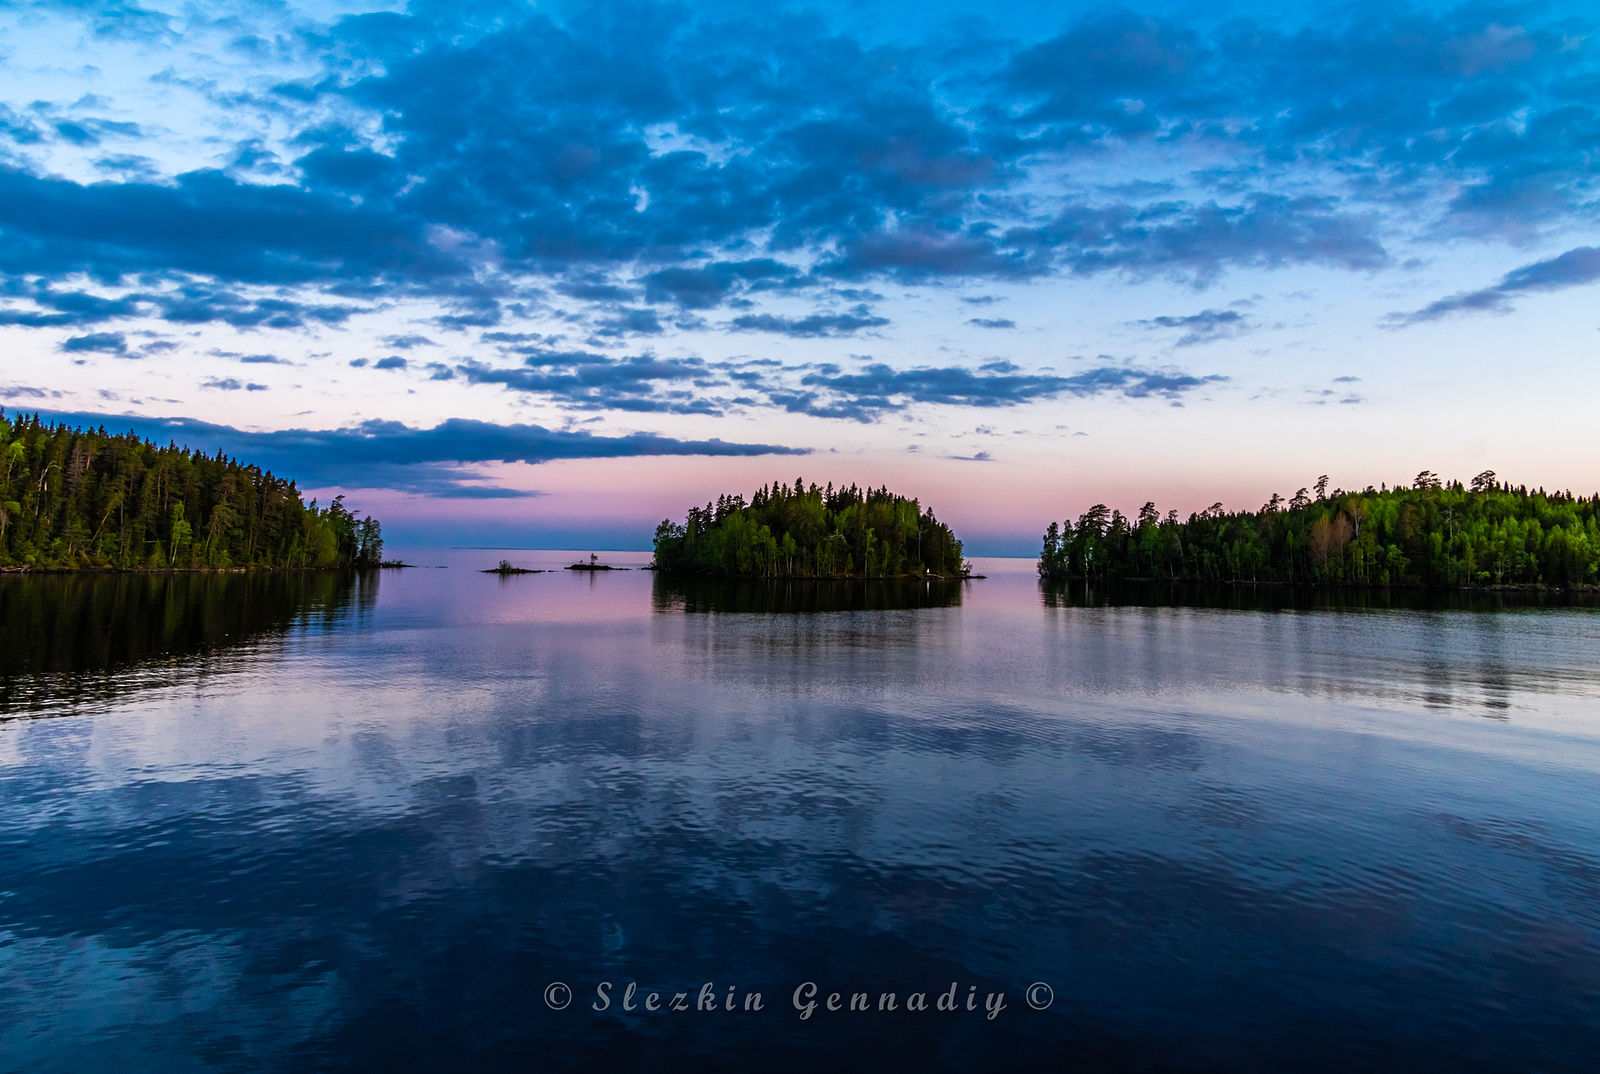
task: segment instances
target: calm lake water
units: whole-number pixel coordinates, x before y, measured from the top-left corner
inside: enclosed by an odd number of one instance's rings
[[[565,566],[573,552],[407,551],[423,568],[366,577],[0,577],[0,1068],[17,1071],[715,1069],[1592,1070],[1600,1043],[1600,611],[1400,600],[1223,595],[1220,606],[1042,591],[1027,561],[980,561],[987,579],[942,587],[679,585],[649,573],[480,575],[502,556],[526,566]]]

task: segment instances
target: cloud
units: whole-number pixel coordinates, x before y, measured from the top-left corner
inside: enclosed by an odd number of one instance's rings
[[[138,301],[125,297],[112,298],[78,290],[58,291],[45,282],[37,281],[30,287],[25,285],[16,289],[17,293],[24,295],[39,308],[32,310],[0,310],[0,323],[37,327],[52,326],[85,326],[134,315],[139,309]]]
[[[1293,36],[1266,24],[1094,13],[1043,43],[974,42],[958,53],[914,43],[876,49],[803,15],[677,15],[649,5],[573,13],[560,24],[535,11],[502,11],[493,23],[432,9],[406,14],[344,19],[320,31],[303,60],[341,66],[279,90],[272,101],[296,182],[249,183],[239,171],[194,170],[165,179],[83,184],[11,167],[0,171],[0,224],[16,237],[14,263],[117,280],[138,272],[187,273],[222,282],[343,288],[385,285],[443,300],[475,285],[546,276],[556,293],[579,302],[648,301],[704,310],[764,289],[810,286],[823,279],[1001,279],[1117,268],[1139,272],[1167,262],[1203,278],[1224,266],[1323,263],[1364,270],[1385,260],[1378,228],[1329,189],[1297,198],[1249,188],[1214,203],[1149,183],[1140,196],[1168,201],[1088,201],[1052,214],[1039,196],[1017,194],[1064,162],[1159,138],[1208,144],[1256,166],[1335,163],[1392,171],[1391,183],[1468,191],[1538,181],[1570,194],[1584,169],[1595,110],[1558,91],[1586,61],[1558,47],[1577,27],[1507,27],[1475,12],[1312,20]],[[330,125],[328,115],[383,117],[381,142],[356,123]],[[485,305],[447,319],[489,323],[494,309]],[[151,141],[157,132],[123,125],[117,136]],[[615,278],[624,266],[638,266],[636,286]],[[250,96],[217,107],[267,106]],[[254,161],[269,151],[246,137]],[[89,135],[90,118],[69,117]]]
[[[844,243],[839,255],[825,260],[818,268],[820,274],[846,279],[889,278],[914,283],[943,277],[975,279],[1021,279],[1046,274],[1050,265],[1049,257],[1029,258],[1019,247],[984,230],[953,231],[928,229],[906,230],[898,228],[892,231],[874,231],[857,236]],[[1053,244],[1041,235],[1032,245],[1048,254]]]
[[[1182,347],[1238,336],[1253,326],[1242,314],[1235,310],[1206,309],[1194,314],[1178,316],[1166,315],[1135,322],[1140,326],[1152,329],[1179,329],[1183,331],[1175,345]]]
[[[372,368],[376,370],[391,370],[406,369],[409,363],[406,359],[397,355],[390,355],[372,363]]]
[[[779,388],[768,390],[770,400],[785,409],[814,416],[871,421],[884,414],[923,404],[975,407],[1007,407],[1064,396],[1089,397],[1112,394],[1133,398],[1163,397],[1173,400],[1207,385],[1228,380],[1222,375],[1195,376],[1179,372],[1116,366],[1097,367],[1069,376],[1019,371],[1009,363],[996,363],[977,371],[961,367],[922,367],[899,369],[874,362],[849,373],[830,366],[802,376],[799,390]]]
[[[265,391],[269,389],[267,385],[251,382],[244,382],[231,378],[213,378],[200,383],[202,388],[226,391],[235,391],[244,390],[250,392]]]
[[[450,372],[472,384],[497,384],[513,390],[544,395],[571,406],[588,409],[613,409],[622,411],[714,415],[722,412],[720,405],[693,389],[711,384],[715,371],[701,358],[665,358],[647,354],[615,358],[595,353],[534,347],[526,350],[522,367],[502,368],[475,361],[461,362]]]
[[[1176,372],[1144,370],[1127,367],[1099,367],[1067,378],[1064,390],[1070,394],[1085,396],[1109,393],[1118,393],[1130,398],[1164,397],[1173,399],[1209,384],[1227,382],[1228,377],[1216,374],[1197,376]]]
[[[18,398],[60,398],[64,393],[58,390],[48,390],[26,385],[14,384],[0,385],[0,397],[9,399]]]
[[[397,350],[410,350],[422,347],[430,347],[439,345],[429,337],[418,334],[406,334],[402,335],[392,335],[383,337],[382,342],[386,347]]]
[[[738,316],[732,320],[732,328],[741,331],[757,331],[784,335],[794,338],[813,338],[852,335],[862,330],[886,326],[891,322],[886,318],[876,316],[865,310],[850,313],[834,314],[813,314],[799,319],[770,314],[755,314]]]
[[[643,277],[645,296],[649,301],[674,303],[685,309],[706,309],[721,305],[731,297],[744,292],[753,286],[761,287],[794,280],[798,274],[796,269],[771,258],[762,258],[753,260],[716,262],[694,267],[680,267],[660,269]]]
[[[533,424],[498,424],[454,417],[428,429],[376,419],[345,428],[254,431],[182,417],[147,417],[134,414],[60,413],[45,415],[53,420],[89,427],[103,426],[115,432],[127,430],[160,443],[171,441],[211,454],[219,450],[311,487],[388,488],[470,497],[478,487],[476,475],[459,467],[488,463],[542,463],[559,460],[645,457],[805,455],[809,449],[768,444],[727,442],[720,439],[688,440],[645,433],[605,436],[579,430],[554,430]]]
[[[231,288],[191,280],[164,291],[129,289],[117,295],[101,295],[79,290],[61,291],[41,282],[29,287],[13,288],[16,297],[26,297],[34,308],[0,310],[0,324],[33,327],[81,327],[110,321],[146,317],[181,324],[223,323],[242,329],[288,329],[342,324],[367,309],[356,305],[307,302],[279,297],[251,297]]]
[[[1475,291],[1463,292],[1437,300],[1415,311],[1392,313],[1385,318],[1385,326],[1397,328],[1438,320],[1449,316],[1477,312],[1508,313],[1513,307],[1513,299],[1520,294],[1559,290],[1600,281],[1600,247],[1578,247],[1552,258],[1524,265],[1507,273],[1496,285]]]
[[[222,25],[113,5],[56,5],[40,16],[82,21],[85,45],[124,31],[174,57],[160,81],[192,95],[195,131],[121,120],[134,101],[95,99],[0,108],[0,327],[70,336],[65,350],[132,356],[141,321],[323,336],[379,311],[467,339],[538,333],[513,369],[478,361],[428,363],[428,375],[545,394],[571,407],[709,414],[763,402],[830,416],[869,416],[918,396],[803,383],[820,369],[760,373],[746,395],[731,370],[649,356],[555,355],[574,340],[603,351],[641,337],[670,352],[677,332],[761,332],[801,339],[839,339],[889,326],[878,299],[898,286],[939,289],[980,315],[1014,283],[1110,277],[1212,286],[1231,273],[1317,266],[1355,274],[1396,267],[1398,254],[1485,239],[1528,244],[1594,220],[1593,148],[1600,140],[1600,19],[1562,7],[1346,8],[1280,18],[1091,10],[1028,40],[967,33],[956,48],[930,34],[863,35],[807,12],[603,4],[474,11],[434,4],[318,22],[261,7],[240,8]],[[1390,319],[1396,325],[1512,307],[1517,296],[1595,280],[1587,246]],[[1190,347],[1256,327],[1228,310],[1138,321]],[[970,395],[953,376],[948,397],[988,407],[1023,370],[986,370]],[[174,171],[185,138],[216,135],[216,166]],[[218,31],[252,74],[231,80],[204,56]],[[397,360],[436,343],[434,333],[388,335],[380,352]],[[795,317],[772,298],[875,304]],[[956,317],[974,328],[1015,329],[1010,317]],[[1023,393],[1074,392],[1043,373]],[[1160,392],[1160,379],[1133,380],[1107,390]]]
[[[112,354],[120,357],[127,356],[128,350],[125,337],[122,333],[110,332],[103,332],[71,337],[59,346],[62,351],[70,353],[90,353],[94,352]]]
[[[1236,204],[1169,202],[1151,206],[1125,204],[1069,207],[1047,226],[1036,231],[1017,229],[1009,240],[1020,247],[1038,245],[1050,250],[1071,271],[1085,276],[1114,270],[1135,276],[1160,273],[1209,284],[1228,267],[1276,268],[1297,264],[1323,264],[1354,271],[1382,268],[1390,260],[1377,235],[1378,217],[1341,211],[1333,198],[1309,195],[1294,197],[1252,193]]]
[[[637,335],[660,335],[666,331],[655,310],[648,308],[624,308],[617,311],[601,320],[595,329],[596,336],[616,338]]]
[[[64,276],[75,272],[114,282],[146,273],[189,273],[243,284],[335,284],[348,279],[393,279],[435,283],[466,273],[466,263],[456,254],[428,241],[422,221],[374,207],[356,207],[321,189],[243,184],[219,172],[197,171],[177,175],[171,185],[142,182],[80,184],[64,178],[35,176],[14,166],[0,165],[0,225],[11,239],[0,251],[0,270]]]

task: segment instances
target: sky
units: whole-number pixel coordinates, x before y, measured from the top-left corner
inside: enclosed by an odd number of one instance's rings
[[[1600,13],[1590,4],[1038,4],[1008,15],[991,4],[480,3],[458,4],[0,2],[0,406],[235,454],[380,518],[390,543],[645,547],[657,521],[772,481],[883,485],[930,505],[977,554],[1036,555],[1043,526],[1092,506],[1251,509],[1328,476],[1334,488],[1410,482],[1420,470],[1590,492],[1599,487]]]

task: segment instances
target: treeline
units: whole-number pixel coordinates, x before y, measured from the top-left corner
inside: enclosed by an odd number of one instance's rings
[[[713,504],[691,508],[683,526],[664,519],[654,536],[655,565],[658,569],[741,577],[831,578],[884,578],[927,575],[956,576],[968,573],[959,539],[917,501],[879,489],[809,485],[797,478],[792,487],[777,482],[756,491],[748,505],[742,495],[722,496]]]
[[[1492,470],[1477,475],[1468,488],[1423,471],[1408,488],[1328,492],[1326,475],[1287,501],[1277,493],[1259,511],[1227,512],[1220,503],[1181,522],[1173,510],[1163,516],[1148,502],[1133,520],[1097,504],[1074,522],[1050,523],[1037,569],[1045,579],[1164,580],[1191,582],[1256,582],[1435,587],[1534,585],[1568,588],[1600,582],[1600,498],[1503,485]]]
[[[0,568],[67,569],[195,569],[249,567],[369,567],[380,562],[383,541],[378,520],[353,516],[338,496],[325,508],[304,504],[294,482],[217,453],[213,457],[172,443],[162,448],[131,433],[119,434],[43,423],[37,414],[7,417],[0,410]]]

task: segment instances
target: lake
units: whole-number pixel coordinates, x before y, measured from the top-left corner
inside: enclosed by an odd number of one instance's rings
[[[640,572],[481,575],[502,557],[528,567],[564,567],[578,552],[404,550],[417,569],[367,575],[0,577],[0,1069],[24,1071],[490,1070],[578,1069],[1589,1070],[1600,1042],[1600,611],[1551,603],[1377,595],[1044,591],[1027,560],[981,560],[982,581],[872,586],[685,582]],[[604,561],[642,567],[647,553],[610,553]]]

